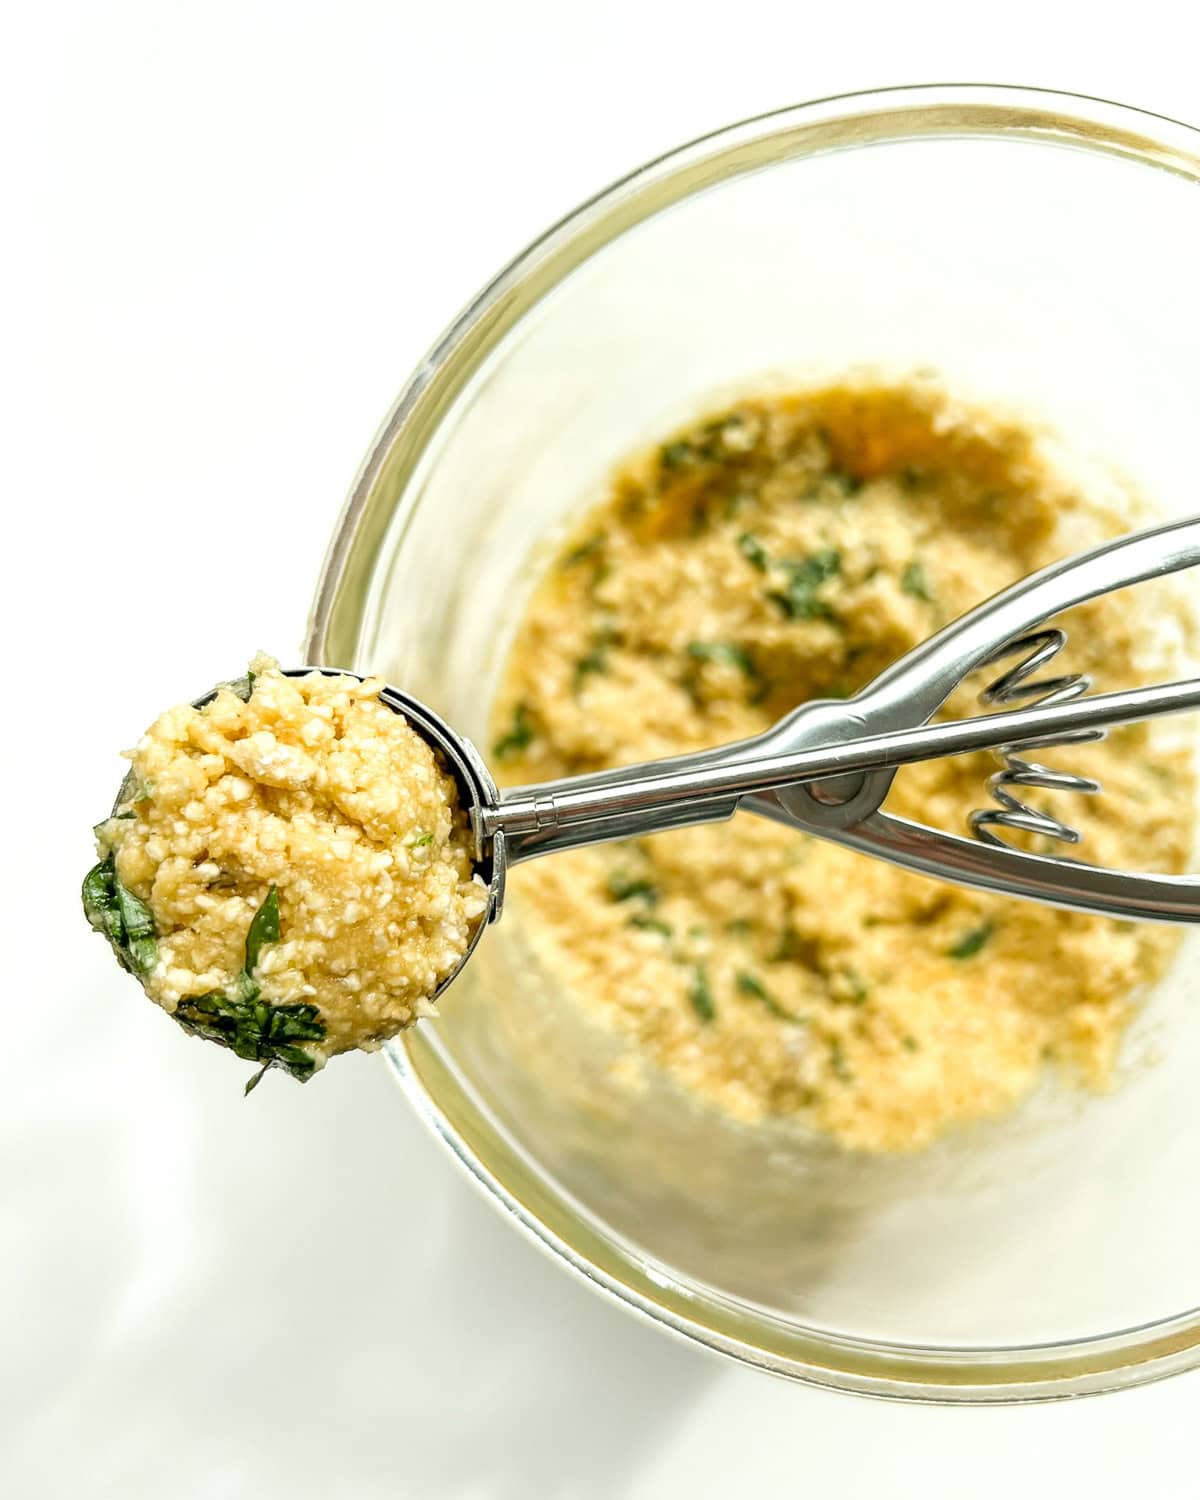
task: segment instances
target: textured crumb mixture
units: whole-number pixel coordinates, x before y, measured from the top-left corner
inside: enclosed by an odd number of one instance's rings
[[[423,738],[379,698],[382,682],[319,674],[288,678],[269,657],[258,657],[243,685],[222,688],[203,709],[181,704],[159,717],[131,753],[132,771],[126,803],[96,830],[101,860],[84,885],[85,907],[152,999],[193,1032],[232,1047],[242,1056],[305,1077],[332,1055],[356,1047],[373,1047],[430,1010],[439,983],[456,969],[486,908],[486,892],[474,874],[471,838],[454,783]]]
[[[1128,528],[1135,500],[1105,472],[1077,472],[1046,438],[1020,424],[957,405],[930,382],[857,384],[743,401],[629,463],[556,557],[523,617],[495,708],[493,758],[507,785],[637,762],[751,736],[808,698],[851,694],[945,622],[1032,570]],[[927,880],[744,813],[729,821],[535,860],[511,873],[510,919],[520,917],[545,969],[564,989],[635,1041],[643,1059],[742,1121],[787,1116],[857,1149],[900,1150],[923,1146],[948,1128],[1012,1108],[1048,1065],[1093,1089],[1105,1086],[1140,991],[1164,971],[1178,940],[1171,930],[1039,907]],[[1179,872],[1191,852],[1192,757],[1159,726],[1124,727],[1102,744],[1043,752],[1041,758],[1103,780],[1102,797],[1033,793],[1034,801],[1085,833],[1079,857],[1125,867]],[[1071,643],[1051,671],[1091,672],[1102,690],[1155,679],[1178,653],[1185,633],[1180,609],[1151,588],[1089,604],[1066,618]],[[890,810],[962,833],[996,766],[989,754],[904,768],[887,802]],[[991,672],[960,688],[947,711],[968,714]],[[1037,836],[1039,853],[1063,849]]]

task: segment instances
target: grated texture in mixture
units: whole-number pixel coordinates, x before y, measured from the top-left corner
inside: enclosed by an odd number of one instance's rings
[[[554,561],[522,619],[494,712],[494,760],[508,785],[638,762],[753,735],[808,698],[849,695],[947,621],[1032,570],[1128,528],[1133,500],[1108,474],[1076,474],[1028,427],[955,404],[930,382],[858,383],[744,401],[628,464]],[[947,1129],[1012,1108],[1049,1063],[1093,1089],[1107,1083],[1140,989],[1163,973],[1178,940],[1170,930],[1043,908],[923,879],[747,814],[716,824],[536,860],[511,872],[510,920],[521,917],[541,962],[562,988],[635,1042],[645,1060],[739,1120],[790,1117],[857,1149],[900,1150],[923,1146]],[[1042,758],[1103,780],[1101,798],[1037,793],[1039,802],[1085,832],[1082,857],[1122,867],[1180,871],[1191,848],[1191,756],[1154,725],[1122,728],[1101,745],[1046,752]],[[1094,672],[1098,688],[1115,689],[1159,676],[1184,635],[1177,607],[1145,589],[1090,604],[1066,618],[1071,643],[1053,670]],[[993,758],[977,754],[903,769],[888,800],[889,810],[959,832],[985,795]],[[976,696],[994,670],[960,689],[946,709],[953,716],[978,711]],[[1037,852],[1062,851],[1039,837]]]
[[[226,686],[202,710],[183,704],[161,715],[132,752],[132,795],[97,831],[101,863],[84,888],[90,916],[154,1000],[191,1030],[304,1077],[336,1052],[376,1045],[433,1008],[429,999],[462,958],[486,906],[486,891],[474,875],[470,833],[453,782],[425,741],[379,698],[382,682],[319,674],[291,679],[260,655],[241,694]]]

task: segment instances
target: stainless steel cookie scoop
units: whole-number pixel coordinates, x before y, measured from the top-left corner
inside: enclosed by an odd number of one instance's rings
[[[1200,877],[1110,870],[1063,857],[1027,853],[1004,844],[1001,830],[1029,829],[1070,844],[1078,840],[1075,831],[1020,801],[1029,786],[1097,793],[1098,784],[1025,758],[1033,751],[1101,738],[1109,726],[1200,709],[1200,678],[1104,694],[1090,694],[1087,678],[1035,676],[1065,644],[1065,634],[1045,623],[1086,600],[1200,564],[1200,517],[1135,533],[1043,569],[966,613],[898,661],[852,698],[806,702],[758,737],[694,754],[498,792],[477,749],[423,705],[391,687],[382,695],[437,747],[457,782],[475,832],[479,872],[490,888],[489,922],[502,913],[506,868],[522,860],[599,841],[627,838],[729,817],[741,808],[924,874],[993,892],[1116,917],[1179,923],[1200,922]],[[897,769],[911,762],[988,749],[999,752],[1004,767],[989,783],[998,806],[974,814],[970,838],[880,811]],[[983,702],[1027,705],[956,721],[928,723],[964,677],[983,666],[1016,659],[982,694]]]
[[[727,819],[740,808],[927,875],[988,891],[1118,917],[1181,923],[1200,921],[1200,877],[1123,872],[1010,848],[1001,830],[1033,830],[1069,844],[1078,841],[1074,830],[1021,800],[1029,787],[1097,793],[1098,784],[1025,758],[1035,750],[1097,739],[1111,726],[1200,708],[1200,678],[1106,694],[1090,694],[1088,678],[1035,676],[1065,644],[1065,634],[1045,622],[1089,599],[1200,564],[1200,517],[1126,536],[1033,574],[969,612],[903,657],[851,699],[808,701],[761,735],[717,749],[500,792],[477,749],[428,707],[399,689],[387,686],[379,696],[427,740],[453,777],[474,833],[476,870],[488,891],[487,922],[496,921],[503,910],[506,872],[511,863],[595,842],[644,836],[675,827]],[[897,769],[911,762],[987,749],[999,752],[1003,767],[989,783],[997,805],[973,815],[971,838],[880,811]],[[1027,705],[956,721],[928,722],[968,673],[1011,658],[1016,660],[983,692],[983,702]],[[486,922],[480,922],[458,968],[437,987],[441,994],[475,949]],[[357,675],[322,667],[291,669],[288,674]]]

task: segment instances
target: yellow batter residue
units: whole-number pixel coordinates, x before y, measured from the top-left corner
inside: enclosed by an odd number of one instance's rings
[[[495,764],[508,784],[643,761],[755,734],[805,699],[849,693],[977,601],[1046,563],[1129,528],[1134,499],[1106,474],[1075,475],[1029,427],[954,403],[930,382],[851,384],[743,401],[629,463],[558,555],[522,620],[494,714]],[[717,1107],[744,1121],[791,1116],[857,1149],[900,1150],[923,1146],[948,1128],[1012,1108],[1049,1062],[1091,1089],[1106,1085],[1140,990],[1163,973],[1177,945],[1174,932],[990,897],[915,876],[746,814],[730,821],[538,860],[513,872],[511,898],[549,971],[566,990],[637,1042],[643,1055]],[[1044,758],[1103,780],[1102,797],[1034,795],[1085,833],[1081,857],[1128,868],[1180,871],[1192,847],[1192,757],[1153,726],[1132,726],[1100,745],[1046,752]],[[1102,690],[1159,678],[1181,637],[1179,607],[1144,589],[1096,602],[1066,617],[1071,642],[1054,670],[1091,672]],[[985,799],[992,758],[984,754],[905,768],[886,805],[893,811],[957,831]],[[959,689],[947,712],[971,713],[986,676]]]

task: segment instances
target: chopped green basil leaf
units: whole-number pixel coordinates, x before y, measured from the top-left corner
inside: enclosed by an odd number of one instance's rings
[[[839,573],[841,568],[841,555],[836,549],[824,549],[798,561],[781,560],[775,566],[787,574],[786,590],[772,592],[767,596],[791,619],[807,619],[830,618],[833,614],[828,604],[818,596],[818,591],[824,583]]]
[[[173,1016],[187,1032],[227,1047],[244,1059],[280,1067],[302,1081],[312,1075],[316,1062],[297,1042],[323,1040],[326,1031],[316,1006],[309,1004],[274,1005],[257,997],[212,992],[182,999]],[[247,1093],[258,1083],[261,1073],[249,1082]]]
[[[692,986],[689,991],[689,998],[696,1013],[703,1022],[710,1023],[715,1019],[715,1006],[706,969],[701,964],[694,967]]]
[[[611,898],[615,903],[637,898],[645,899],[650,906],[656,904],[660,894],[657,887],[651,880],[634,878],[622,872],[615,872],[608,877],[607,889]]]
[[[659,461],[662,468],[672,470],[680,468],[698,461],[705,455],[689,440],[677,440],[663,446],[659,451]]]
[[[924,602],[932,603],[933,599],[927,575],[923,565],[919,560],[914,559],[908,563],[901,577],[901,589],[908,595]]]
[[[990,923],[984,923],[965,932],[947,951],[948,956],[957,960],[967,960],[977,955],[994,934],[994,926]]]
[[[845,969],[842,976],[848,988],[848,993],[844,998],[845,1003],[860,1005],[864,1004],[869,998],[869,988],[858,973],[851,969]]]
[[[577,692],[587,676],[593,674],[601,674],[607,671],[607,660],[606,653],[598,649],[593,649],[575,662],[573,687]]]
[[[630,916],[627,920],[627,925],[643,930],[654,932],[668,938],[672,937],[674,929],[670,924],[650,916],[638,913]]]
[[[758,673],[752,658],[746,648],[735,642],[713,642],[693,641],[688,644],[687,651],[692,658],[704,662],[712,662],[733,666],[749,677],[757,677]]]
[[[737,539],[738,548],[749,563],[758,571],[765,572],[769,564],[769,558],[765,549],[756,537],[748,532],[743,532]]]
[[[577,546],[565,555],[562,566],[567,567],[574,566],[589,559],[595,558],[604,550],[607,540],[606,534],[601,532]]]
[[[155,925],[149,907],[123,885],[116,873],[115,854],[111,853],[90,870],[83,883],[82,895],[85,914],[91,926],[107,938],[122,966],[136,975],[148,974],[158,960]]]
[[[124,931],[125,945],[132,961],[135,972],[145,975],[153,968],[157,958],[156,930],[152,915],[147,905],[124,886],[119,879],[114,877],[114,883],[117,905]]]
[[[496,740],[493,746],[493,752],[499,760],[519,754],[527,748],[535,737],[535,731],[527,704],[519,703],[514,707],[512,727],[507,733]]]
[[[739,972],[736,976],[736,986],[740,992],[757,1000],[776,1018],[797,1025],[800,1019],[778,1004],[767,988],[755,975],[745,972]]]
[[[246,938],[244,966],[246,974],[252,974],[257,966],[262,948],[265,944],[278,942],[280,937],[280,922],[277,886],[271,885],[267,895],[251,922]]]

